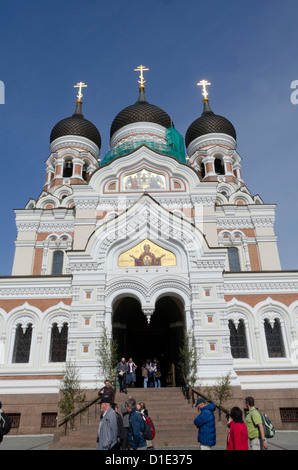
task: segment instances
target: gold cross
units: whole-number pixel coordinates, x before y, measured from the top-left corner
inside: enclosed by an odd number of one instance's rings
[[[138,80],[138,83],[140,83],[140,89],[144,89],[145,88],[144,83],[145,85],[146,80],[144,80],[143,72],[145,71],[149,71],[149,69],[142,65],[133,70],[135,71],[139,71],[140,73],[140,77],[139,75],[140,80]]]
[[[208,101],[208,93],[206,87],[207,86],[212,84],[208,82],[209,81],[202,79],[204,80],[202,80],[198,83],[197,84],[198,86],[202,86],[203,87],[203,91],[202,94],[204,98],[204,100]]]
[[[82,82],[78,82],[80,83],[76,83],[78,84],[73,87],[78,88],[79,88],[78,94],[77,97],[80,101],[81,99],[83,96],[83,95],[81,91],[83,87],[87,87],[87,85]]]

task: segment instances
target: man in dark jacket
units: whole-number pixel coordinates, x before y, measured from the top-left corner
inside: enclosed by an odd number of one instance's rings
[[[216,443],[216,436],[215,417],[214,413],[216,406],[212,403],[207,403],[203,398],[199,398],[196,403],[195,407],[196,406],[200,412],[198,416],[194,421],[195,426],[198,428],[198,441],[200,444],[200,450],[210,450]]]
[[[98,394],[101,398],[108,398],[110,404],[114,403],[115,397],[115,391],[113,387],[111,385],[109,379],[105,380],[105,384],[104,387],[99,390]]]

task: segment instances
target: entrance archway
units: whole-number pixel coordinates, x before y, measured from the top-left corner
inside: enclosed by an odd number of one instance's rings
[[[161,366],[161,386],[178,386],[182,383],[178,365],[180,349],[182,347],[184,336],[184,323],[183,306],[180,300],[174,297],[166,296],[159,299],[156,303],[154,312],[149,325],[138,300],[131,297],[126,297],[119,300],[114,307],[113,324],[113,338],[117,341],[119,357],[132,358],[138,367],[137,372],[137,381],[136,386],[141,387],[143,384],[141,373],[142,366],[147,359],[152,359],[157,358]]]

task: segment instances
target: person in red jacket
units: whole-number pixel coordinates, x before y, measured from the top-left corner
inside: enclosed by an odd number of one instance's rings
[[[237,407],[233,407],[231,410],[231,414],[227,416],[227,424],[229,428],[229,431],[226,450],[248,450],[248,436],[247,427],[242,417],[242,413],[241,409]]]

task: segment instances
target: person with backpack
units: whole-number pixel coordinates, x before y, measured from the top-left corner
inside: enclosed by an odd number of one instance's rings
[[[125,403],[126,407],[129,412],[129,442],[133,450],[147,450],[147,445],[146,440],[143,435],[145,428],[145,424],[142,417],[141,413],[137,409],[136,400],[133,398],[128,398]]]
[[[9,432],[11,428],[11,423],[12,425],[11,419],[7,414],[3,412],[2,407],[2,403],[0,400],[0,444],[3,440],[3,436],[9,433]]]
[[[262,416],[260,412],[255,408],[254,397],[246,397],[245,399],[246,407],[248,408],[248,412],[246,416],[245,422],[248,430],[249,448],[251,450],[268,450],[268,444],[266,441],[263,423]]]
[[[148,450],[154,450],[153,440],[155,436],[155,429],[152,420],[148,415],[148,411],[144,402],[140,402],[137,406],[137,408],[141,414],[143,418],[143,420],[149,423],[151,429],[150,430],[148,425],[148,427],[150,435],[146,437],[150,437],[150,439],[146,439],[147,447]],[[143,435],[144,437],[144,432]]]

